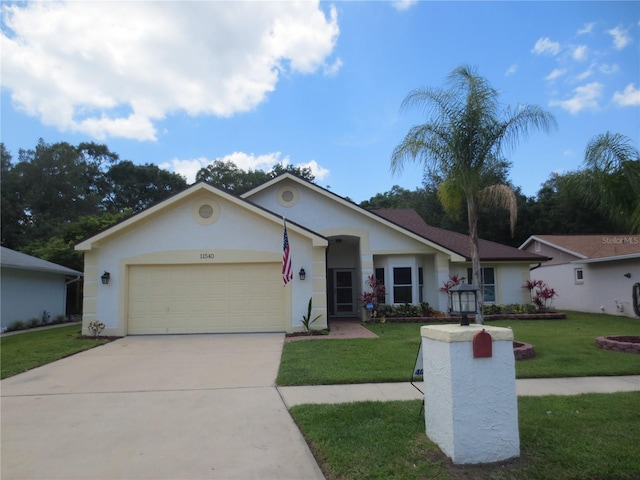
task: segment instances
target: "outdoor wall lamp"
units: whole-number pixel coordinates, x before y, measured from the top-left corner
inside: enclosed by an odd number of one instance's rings
[[[110,273],[106,271],[105,271],[101,277],[102,284],[106,285],[109,284],[110,278]]]
[[[299,276],[300,280],[305,280],[306,276],[306,273],[304,269],[305,268],[301,268],[299,272]]]
[[[478,288],[472,285],[461,283],[449,289],[449,309],[452,314],[461,316],[461,320],[460,325],[467,326],[469,325],[468,315],[477,313],[477,298]]]
[[[629,279],[631,278],[631,273],[627,273],[623,275],[625,277]]]

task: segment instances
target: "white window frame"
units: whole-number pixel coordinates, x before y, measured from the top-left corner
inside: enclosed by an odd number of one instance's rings
[[[584,273],[583,268],[579,267],[574,269],[574,278],[575,284],[583,284],[584,282]]]

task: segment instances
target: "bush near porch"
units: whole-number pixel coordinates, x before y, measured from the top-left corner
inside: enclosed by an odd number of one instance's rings
[[[418,305],[405,304],[401,305],[379,305],[376,309],[376,313],[370,321],[374,324],[382,318],[390,322],[406,322],[411,321],[418,322],[422,321],[427,322],[452,322],[459,321],[459,317],[448,316],[446,313],[433,309],[426,301]],[[486,319],[491,319],[512,318],[515,316],[531,319],[540,318],[552,319],[567,318],[563,312],[541,311],[531,304],[484,304],[483,311]]]

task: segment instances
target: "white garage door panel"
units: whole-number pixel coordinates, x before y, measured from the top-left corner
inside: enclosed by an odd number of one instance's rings
[[[131,266],[129,272],[128,334],[210,333],[285,331],[284,311],[284,289],[281,282],[281,265],[277,263],[267,264],[249,264]]]

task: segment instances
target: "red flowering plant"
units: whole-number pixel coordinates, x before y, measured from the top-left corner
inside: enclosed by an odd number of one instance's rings
[[[379,283],[375,275],[370,275],[365,283],[365,284],[370,290],[362,293],[360,299],[369,313],[370,311],[371,318],[377,318],[378,305],[381,298],[383,302],[386,295],[386,290],[384,284]]]
[[[443,283],[443,287],[440,288],[440,291],[447,293],[448,293],[451,288],[458,285],[463,282],[466,278],[465,276],[451,275],[448,280]]]
[[[527,280],[523,287],[529,290],[532,303],[538,311],[546,311],[549,307],[553,298],[557,296],[555,289],[551,288],[542,280]]]

